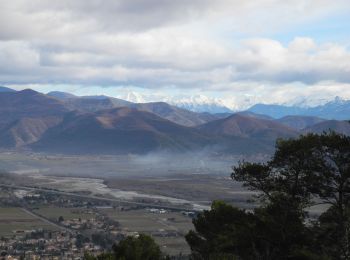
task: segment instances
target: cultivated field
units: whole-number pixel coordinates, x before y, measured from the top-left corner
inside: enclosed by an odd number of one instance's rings
[[[119,222],[122,230],[129,232],[135,232],[148,234],[153,236],[157,242],[161,245],[163,251],[172,254],[177,254],[181,252],[185,254],[189,253],[189,248],[184,237],[190,229],[193,229],[192,219],[183,215],[179,212],[168,212],[163,214],[157,213],[153,213],[143,209],[141,210],[135,210],[125,211],[110,209],[105,209],[104,212],[110,217]]]
[[[21,208],[8,208],[2,207],[4,208],[0,208],[0,236],[8,237],[13,235],[15,231],[20,231],[36,229],[40,228],[52,230],[58,229],[57,228],[43,221],[36,217],[31,215],[26,212]]]
[[[74,208],[70,208],[50,207],[41,207],[37,209],[34,209],[33,212],[53,221],[57,221],[60,216],[62,216],[65,220],[80,219],[78,218],[85,219],[89,219],[94,218],[94,214],[89,212],[85,209]]]

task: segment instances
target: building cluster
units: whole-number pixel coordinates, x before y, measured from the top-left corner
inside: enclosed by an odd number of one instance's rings
[[[99,254],[103,252],[102,247],[87,241],[79,241],[79,237],[76,233],[72,233],[68,231],[53,231],[38,229],[39,230],[23,231],[17,230],[12,238],[1,238],[0,243],[1,259],[76,259],[82,259],[85,253],[95,254]]]
[[[112,209],[120,211],[138,210],[141,209],[154,214],[165,214],[171,212],[171,210],[159,208],[148,208],[138,205],[128,205],[118,204],[108,201],[93,199],[86,200],[82,197],[62,194],[55,194],[51,192],[5,188],[1,188],[0,207],[18,207],[23,208],[30,213],[47,222],[51,222],[52,226],[51,230],[44,229],[22,230],[15,230],[11,236],[3,237],[0,238],[0,260],[23,259],[29,260],[36,259],[83,259],[85,254],[98,255],[106,251],[110,250],[113,244],[128,236],[139,236],[138,232],[132,231],[127,228],[122,228],[118,221],[108,215],[103,209]],[[160,229],[149,233],[155,237],[177,237],[181,236],[178,231]],[[71,210],[69,214],[65,215],[66,210],[62,210],[62,216],[60,210],[57,214],[45,214],[44,207],[47,213],[50,208],[68,208]],[[195,212],[183,211],[183,215],[191,217]],[[176,221],[171,218],[163,218],[169,221]],[[75,214],[77,217],[73,219],[71,214]]]

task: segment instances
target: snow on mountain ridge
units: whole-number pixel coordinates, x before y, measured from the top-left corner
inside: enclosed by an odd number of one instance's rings
[[[118,98],[128,101],[136,103],[159,102],[166,102],[172,105],[176,106],[196,112],[222,113],[232,112],[233,110],[228,107],[225,102],[219,99],[215,98],[211,98],[203,95],[187,96],[176,96],[172,97],[154,94],[152,95],[145,95],[137,92],[131,91],[121,94],[117,95]]]
[[[322,98],[304,97],[299,97],[287,102],[279,104],[280,105],[290,106],[304,108],[310,108],[319,106],[324,105],[335,100],[335,98]]]
[[[312,108],[320,106],[323,106],[327,104],[336,104],[340,105],[345,103],[347,100],[341,97],[337,96],[333,97],[325,98],[318,97],[320,98],[310,97],[299,97],[292,100],[288,102],[280,103],[275,103],[275,105],[280,105],[293,107],[306,108]]]
[[[135,103],[143,103],[148,102],[145,98],[145,96],[136,92],[132,91],[128,92],[127,92],[121,95],[118,95],[117,97],[124,100]]]
[[[224,101],[221,100],[216,98],[210,98],[206,96],[202,95],[194,95],[196,96],[182,97],[175,97],[165,100],[164,101],[176,106],[187,109],[192,111],[199,112],[219,113],[223,113],[232,112],[232,109],[231,109],[225,105]]]
[[[166,102],[172,105],[196,112],[223,113],[242,111],[246,110],[257,104],[278,105],[289,107],[293,107],[305,109],[323,106],[327,104],[340,105],[348,101],[338,96],[334,97],[304,96],[292,99],[286,102],[268,102],[268,100],[263,100],[256,96],[231,96],[223,98],[213,98],[202,94],[198,95],[188,95],[166,96],[162,94],[142,94],[138,92],[130,91],[118,95],[117,97],[124,100],[137,103],[158,102]]]

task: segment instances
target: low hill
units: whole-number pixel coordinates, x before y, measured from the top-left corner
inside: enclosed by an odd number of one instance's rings
[[[240,115],[247,117],[255,118],[260,119],[270,120],[274,120],[273,118],[267,115],[254,113],[249,111],[244,111],[240,112],[234,113]]]
[[[4,147],[9,148],[21,147],[38,141],[47,130],[59,124],[62,120],[62,116],[51,116],[47,117],[34,118],[26,117],[17,120],[10,124],[5,128],[0,131],[0,146],[4,148]]]
[[[226,118],[213,121],[203,125],[199,126],[198,129],[206,133],[210,134],[231,136],[256,138],[267,139],[275,140],[277,138],[288,137],[292,137],[297,136],[298,132],[279,123],[269,120],[251,117],[252,116],[244,116],[240,114],[235,114]]]
[[[61,100],[65,100],[71,98],[76,98],[78,97],[70,93],[58,91],[50,91],[52,92],[47,93],[48,96],[56,98]]]
[[[35,91],[29,89],[15,92],[0,92],[0,129],[1,129],[9,124],[14,122],[19,119],[27,117],[32,117],[34,118],[52,116],[59,116],[69,111],[62,102],[54,98],[45,95]]]
[[[329,120],[314,125],[310,127],[303,129],[303,132],[306,133],[317,133],[319,134],[324,132],[333,131],[347,135],[350,135],[350,122],[348,121],[343,121]]]
[[[276,120],[278,122],[284,125],[297,130],[300,130],[311,126],[322,122],[327,120],[318,117],[306,116],[286,116]]]
[[[109,109],[123,107],[127,107],[131,106],[132,103],[124,100],[105,96],[82,96],[84,97],[69,98],[63,99],[64,103],[68,109],[73,110],[77,110],[87,112],[97,112],[97,111]]]
[[[194,126],[198,125],[217,119],[218,117],[214,115],[207,113],[198,113],[194,112],[174,106],[168,104],[164,102],[152,102],[148,103],[137,103],[131,106],[139,110],[148,112],[153,113],[161,117],[169,120],[175,123],[185,126]]]
[[[81,113],[73,112],[67,115],[60,124],[46,132],[42,138],[36,143],[31,146],[35,149],[52,152],[75,153],[145,153],[150,151],[163,150],[177,150],[177,151],[200,148],[211,143],[210,138],[195,129],[181,126],[157,116],[151,113],[129,108],[117,108],[93,113]]]
[[[63,92],[50,92],[49,95],[63,101],[66,107],[70,110],[77,110],[85,112],[95,112],[108,109],[124,107],[134,108],[143,111],[153,113],[163,118],[184,126],[194,126],[208,122],[220,118],[209,113],[197,113],[170,105],[164,102],[136,103],[134,103],[120,99],[106,96],[85,96],[79,97]]]

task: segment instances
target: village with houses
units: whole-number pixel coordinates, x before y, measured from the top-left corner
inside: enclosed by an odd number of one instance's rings
[[[161,245],[162,249],[170,255],[180,255],[189,253],[184,236],[192,227],[192,219],[196,213],[191,211],[177,211],[170,209],[158,207],[153,208],[140,205],[130,205],[107,201],[55,193],[51,191],[19,189],[15,187],[1,186],[0,191],[0,259],[84,259],[84,255],[98,255],[111,249],[114,244],[128,236],[137,236],[142,233],[150,235]]]

